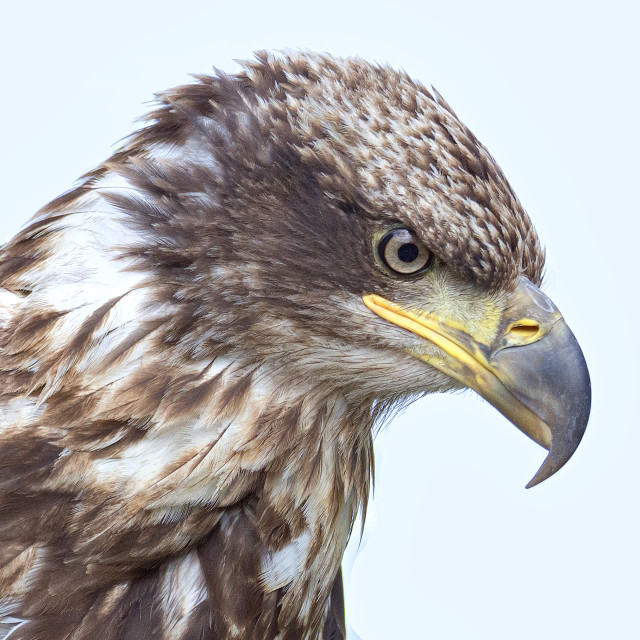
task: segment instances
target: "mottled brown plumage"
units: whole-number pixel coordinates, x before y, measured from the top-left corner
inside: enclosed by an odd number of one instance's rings
[[[458,388],[460,383],[408,353],[421,339],[373,316],[362,303],[362,294],[373,293],[401,302],[421,298],[427,308],[451,315],[453,300],[462,317],[473,319],[486,300],[502,306],[522,275],[540,282],[544,258],[532,225],[494,160],[440,97],[402,73],[358,60],[299,53],[278,57],[260,53],[238,76],[219,73],[161,94],[145,126],[75,188],[46,206],[0,253],[0,612],[13,639],[179,640],[248,638],[266,640],[343,639],[340,562],[355,516],[367,503],[372,463],[372,430],[396,405],[425,392]],[[393,225],[410,226],[436,257],[427,277],[398,279],[381,268],[373,247],[376,236]]]

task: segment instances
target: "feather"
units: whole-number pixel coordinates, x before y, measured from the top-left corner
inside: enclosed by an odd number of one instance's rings
[[[0,249],[0,619],[0,637],[15,640],[151,639],[156,640],[342,640],[346,637],[340,563],[357,513],[367,506],[373,464],[372,431],[389,412],[425,392],[456,388],[459,383],[407,354],[412,337],[382,332],[360,299],[364,292],[386,293],[397,285],[372,257],[371,239],[390,225],[409,224],[447,268],[428,296],[453,283],[458,290],[501,296],[522,273],[539,282],[544,258],[531,223],[493,159],[444,102],[405,74],[357,60],[309,54],[275,57],[262,52],[235,77],[220,72],[158,95],[158,107],[121,149],[69,191],[43,208],[24,230]]]

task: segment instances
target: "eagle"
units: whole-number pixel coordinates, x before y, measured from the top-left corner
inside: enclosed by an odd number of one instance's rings
[[[540,289],[545,255],[533,225],[496,162],[437,91],[388,66],[309,52],[258,53],[235,75],[216,70],[161,94],[144,123],[103,163],[43,209],[0,250],[0,637],[15,640],[337,640],[345,638],[341,559],[358,513],[365,511],[372,481],[373,433],[398,408],[425,394],[467,388],[475,390],[549,453],[528,487],[547,479],[567,462],[583,437],[590,409],[590,378],[580,347],[554,303]]]

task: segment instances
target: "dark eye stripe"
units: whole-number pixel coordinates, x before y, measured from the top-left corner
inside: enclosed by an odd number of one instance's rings
[[[378,252],[381,260],[392,272],[402,275],[412,275],[422,271],[427,268],[431,260],[431,252],[417,237],[411,230],[404,228],[398,228],[390,231],[384,235],[378,245]]]

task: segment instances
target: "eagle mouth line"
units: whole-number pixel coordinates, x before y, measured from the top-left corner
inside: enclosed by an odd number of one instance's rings
[[[548,451],[551,447],[552,430],[537,414],[519,400],[505,385],[500,378],[500,373],[484,355],[478,343],[468,334],[469,346],[462,344],[453,333],[458,329],[451,329],[445,324],[421,314],[405,309],[375,294],[363,295],[363,301],[368,308],[382,318],[427,340],[441,349],[446,355],[440,358],[420,353],[410,349],[405,349],[409,354],[422,360],[472,389],[491,404],[525,434]]]

